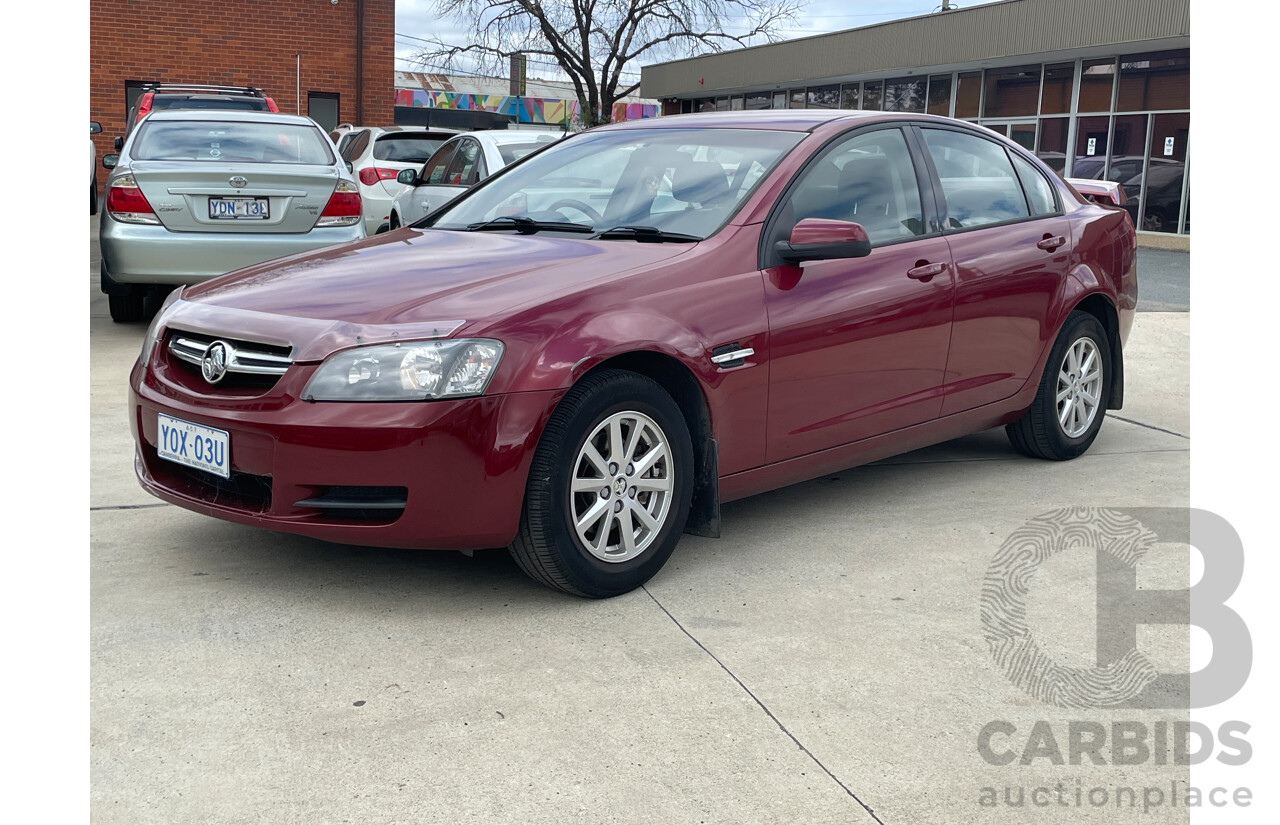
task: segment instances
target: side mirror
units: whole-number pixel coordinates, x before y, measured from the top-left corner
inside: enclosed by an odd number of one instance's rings
[[[119,154],[105,154],[102,158],[102,166],[107,169],[113,169],[117,164],[119,160]]]
[[[123,137],[117,136],[113,141],[113,147],[116,152],[121,151],[123,146],[124,141]]]
[[[775,251],[786,263],[797,264],[807,261],[866,257],[871,251],[871,244],[865,229],[857,223],[823,218],[805,218],[798,222],[792,230],[788,241],[778,241],[775,245]]]
[[[417,179],[417,172],[413,169],[406,169],[400,171],[395,179],[398,183],[411,185],[415,183]]]
[[[96,121],[90,121],[90,134],[97,134],[102,132],[102,128],[100,123]]]

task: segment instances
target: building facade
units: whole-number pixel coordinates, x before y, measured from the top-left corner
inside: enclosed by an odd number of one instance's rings
[[[341,122],[379,125],[392,123],[393,96],[395,0],[219,0],[94,0],[90,5],[91,56],[90,119],[102,123],[104,132],[94,136],[100,155],[111,151],[112,140],[123,133],[127,114],[143,84],[158,82],[259,87],[274,99],[281,111],[309,115],[329,130]],[[99,170],[99,184],[106,173]]]
[[[1065,176],[1119,181],[1125,189],[1136,227],[1154,241],[1158,235],[1185,241],[1190,231],[1189,155],[1190,103],[1189,0],[1008,0],[808,38],[644,67],[641,93],[661,100],[664,113],[780,108],[837,108],[932,113],[979,123],[1018,142]]]

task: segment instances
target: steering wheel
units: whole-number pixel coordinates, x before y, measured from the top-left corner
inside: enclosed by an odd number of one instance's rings
[[[557,211],[562,207],[568,207],[576,210],[588,216],[592,221],[597,223],[603,220],[602,215],[595,210],[589,205],[581,201],[570,198],[565,198],[555,202],[549,206],[547,211]]]

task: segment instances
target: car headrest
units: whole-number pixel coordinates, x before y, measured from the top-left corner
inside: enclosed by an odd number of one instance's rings
[[[716,162],[691,160],[674,167],[672,185],[672,195],[675,199],[688,203],[696,203],[702,206],[712,205],[727,197],[730,193],[728,180],[722,166]]]

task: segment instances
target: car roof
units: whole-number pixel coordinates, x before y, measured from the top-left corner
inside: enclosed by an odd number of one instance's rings
[[[520,143],[551,142],[559,139],[564,136],[562,133],[549,130],[482,130],[466,134],[476,137],[481,137],[496,144],[511,144]]]
[[[925,119],[931,116],[902,112],[806,109],[787,109],[783,110],[761,110],[693,113],[619,122],[597,127],[601,130],[664,128],[753,128],[789,131],[809,131],[833,121],[844,120],[852,121],[899,120],[906,118]],[[937,118],[943,121],[950,119]]]
[[[368,130],[376,134],[381,133],[409,132],[418,133],[435,133],[443,135],[453,135],[462,133],[462,130],[438,127],[415,126],[411,125],[403,126],[395,125],[393,126],[349,126],[350,131]]]
[[[307,125],[319,128],[315,121],[308,117],[299,115],[258,110],[200,109],[164,109],[150,112],[142,122],[196,120],[200,121],[253,122],[262,121],[296,125]]]

